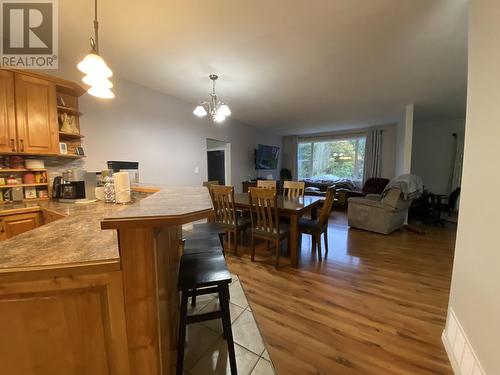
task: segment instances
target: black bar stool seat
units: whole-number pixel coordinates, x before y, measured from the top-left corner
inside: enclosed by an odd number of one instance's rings
[[[231,275],[227,268],[223,254],[217,254],[213,252],[204,252],[195,254],[185,255],[181,257],[178,282],[178,289],[181,293],[181,306],[179,328],[178,355],[177,360],[177,375],[182,375],[183,369],[186,328],[188,324],[216,319],[222,319],[224,337],[227,341],[231,372],[232,375],[237,375],[235,352],[231,326],[231,321],[229,307],[229,285],[231,281]],[[218,293],[220,306],[220,310],[212,312],[188,316],[187,312],[188,298],[213,293]]]

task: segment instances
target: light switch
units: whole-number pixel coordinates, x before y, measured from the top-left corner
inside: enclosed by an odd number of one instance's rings
[[[197,174],[199,173],[199,167],[195,167],[194,169],[194,173]]]

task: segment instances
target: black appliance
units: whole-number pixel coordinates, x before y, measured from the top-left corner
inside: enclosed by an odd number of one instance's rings
[[[61,193],[62,177],[60,176],[58,176],[54,178],[53,183],[52,194],[52,198],[55,199],[61,198]]]
[[[61,185],[61,189],[60,198],[64,200],[86,199],[85,188],[85,181],[66,181]]]

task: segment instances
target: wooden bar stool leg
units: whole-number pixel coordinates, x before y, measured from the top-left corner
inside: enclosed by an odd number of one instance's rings
[[[196,294],[193,294],[192,298],[191,299],[191,306],[194,307],[196,306]],[[197,291],[195,290],[197,289],[193,289],[193,292]]]
[[[226,339],[227,344],[230,363],[231,373],[233,375],[237,375],[237,369],[233,338],[232,334],[230,313],[229,306],[229,291],[228,284],[224,284],[219,287],[222,297],[220,302],[221,306],[222,316],[224,335]]]
[[[279,264],[280,242],[278,239],[275,243],[276,249],[276,254],[275,267],[278,271],[279,268]]]
[[[324,236],[325,252],[325,257],[328,252],[328,228],[326,228],[324,232]]]
[[[185,343],[187,320],[187,312],[188,296],[187,291],[182,291],[181,304],[180,318],[179,325],[179,336],[177,350],[177,354],[176,375],[183,375],[183,367],[184,355]]]
[[[318,258],[320,262],[322,260],[321,245],[321,232],[319,232],[319,233],[314,236],[317,236],[316,243],[317,241],[318,253]]]
[[[255,239],[253,234],[252,232],[251,239],[251,247],[252,251],[251,256],[251,261],[254,262],[255,260]]]

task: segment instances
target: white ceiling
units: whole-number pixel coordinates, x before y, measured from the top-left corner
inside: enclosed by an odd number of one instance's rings
[[[208,73],[219,73],[218,94],[232,109],[233,117],[252,125],[267,127],[280,134],[292,134],[390,123],[398,120],[405,104],[415,103],[418,118],[435,120],[465,117],[467,61],[467,0],[140,0],[99,0],[100,52],[118,76],[188,101],[194,105],[206,98],[210,88]],[[60,53],[63,59],[75,64],[88,52],[88,37],[92,34],[93,0],[60,0]]]

